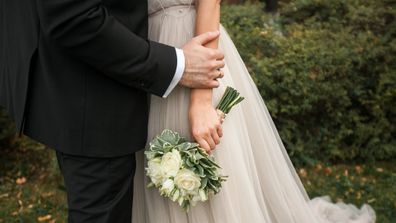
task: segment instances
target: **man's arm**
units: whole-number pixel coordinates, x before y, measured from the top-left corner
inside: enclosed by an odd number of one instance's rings
[[[168,88],[175,73],[177,64],[175,48],[143,39],[132,32],[109,13],[106,7],[102,5],[101,0],[37,0],[37,3],[41,25],[44,31],[53,41],[72,55],[90,65],[101,72],[120,82],[135,88],[139,88],[162,97]]]

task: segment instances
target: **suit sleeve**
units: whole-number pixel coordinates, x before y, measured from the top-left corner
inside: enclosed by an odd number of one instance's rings
[[[106,7],[102,5],[101,0],[36,0],[42,29],[46,35],[62,48],[64,48],[74,57],[85,62],[101,72],[122,83],[132,87],[141,89],[153,94],[160,96],[164,95],[175,73],[177,62],[175,48],[165,45],[143,39],[132,32],[114,17],[109,12]]]

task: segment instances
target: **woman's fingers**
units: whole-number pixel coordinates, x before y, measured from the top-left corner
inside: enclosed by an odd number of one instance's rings
[[[205,139],[206,141],[209,145],[211,150],[214,150],[216,146],[216,144],[213,138],[212,139],[212,134],[208,134]]]
[[[216,129],[217,133],[220,138],[223,136],[223,131],[221,125],[218,125]]]
[[[215,128],[211,133],[212,138],[215,144],[218,145],[220,142],[220,137],[218,133],[218,129]]]
[[[211,149],[209,145],[206,140],[202,138],[200,138],[196,139],[197,142],[201,147],[202,148],[208,153],[210,154],[211,153]]]
[[[221,138],[223,134],[221,123],[219,119],[221,115],[220,111],[216,111],[210,103],[206,109],[203,105],[195,106],[190,107],[190,112],[191,132],[193,137],[198,144],[209,153],[216,148],[216,145],[220,144]]]
[[[201,145],[200,146],[204,149],[209,153],[210,153],[210,151],[215,149],[216,147],[220,142],[220,137],[218,134],[218,129],[213,128],[211,131],[201,136],[195,137],[197,142]]]

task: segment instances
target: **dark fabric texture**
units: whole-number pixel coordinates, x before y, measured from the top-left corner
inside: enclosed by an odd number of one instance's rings
[[[149,93],[162,96],[168,87],[175,73],[177,61],[175,48],[147,40],[148,21],[147,14],[147,0],[16,0],[10,1],[0,1],[0,105],[4,105],[16,122],[18,129],[27,135],[59,151],[69,154],[94,157],[114,157],[132,153],[145,147],[149,100]]]
[[[60,169],[63,175],[67,192],[68,206],[68,210],[69,214],[68,219],[68,223],[131,223],[132,215],[133,187],[133,180],[136,162],[135,155],[128,155],[120,157],[106,158],[92,158],[75,156],[57,152],[57,157]]]

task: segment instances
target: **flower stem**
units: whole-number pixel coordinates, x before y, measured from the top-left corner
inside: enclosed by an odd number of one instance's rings
[[[236,90],[233,88],[228,86],[225,91],[219,103],[216,108],[223,112],[225,113],[223,114],[228,114],[232,108],[233,107],[239,103],[244,100],[244,97],[240,96],[240,93]]]

